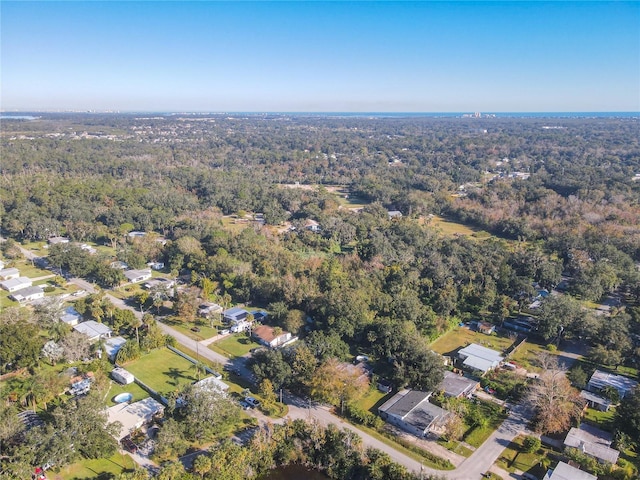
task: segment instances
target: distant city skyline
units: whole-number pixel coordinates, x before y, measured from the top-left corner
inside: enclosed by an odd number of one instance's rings
[[[134,2],[23,2],[3,0],[0,4],[0,108],[4,111],[49,111],[324,112],[640,112],[640,2]]]

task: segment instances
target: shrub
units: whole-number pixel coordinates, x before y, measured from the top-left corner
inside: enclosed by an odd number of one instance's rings
[[[524,439],[523,444],[523,451],[526,453],[531,453],[535,452],[540,449],[541,445],[541,441],[539,438],[532,436],[528,436]]]

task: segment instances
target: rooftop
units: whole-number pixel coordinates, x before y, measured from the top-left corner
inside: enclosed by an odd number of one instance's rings
[[[627,392],[638,386],[638,382],[627,377],[599,370],[595,370],[588,384],[593,388],[601,389],[610,386],[616,388],[622,395]]]
[[[571,466],[563,462],[559,462],[555,469],[549,470],[543,480],[598,480],[597,477],[588,473]]]
[[[444,391],[446,395],[450,396],[457,397],[467,391],[475,389],[479,382],[472,380],[449,371],[445,371],[444,378],[439,387],[439,389]]]
[[[424,392],[413,390],[409,391],[405,390],[398,393],[388,401],[383,404],[378,410],[385,412],[390,415],[394,415],[402,418],[414,409],[418,405],[422,402],[428,399],[432,392]]]
[[[598,459],[616,464],[620,452],[610,447],[613,438],[609,433],[587,424],[581,424],[580,428],[571,428],[568,433],[564,441],[565,446],[579,449],[585,453]]]
[[[129,404],[125,403],[116,405],[108,409],[108,417],[109,423],[120,421],[122,425],[118,438],[122,439],[133,430],[152,420],[153,416],[157,413],[162,412],[164,408],[161,404],[151,397]]]
[[[91,320],[77,324],[73,328],[77,331],[84,334],[90,338],[95,338],[104,335],[109,335],[113,332],[109,327],[101,323]]]

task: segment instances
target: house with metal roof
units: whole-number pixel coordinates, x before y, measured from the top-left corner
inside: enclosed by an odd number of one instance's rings
[[[224,321],[232,323],[237,323],[245,320],[249,314],[248,311],[239,307],[233,307],[226,310],[223,312]]]
[[[617,390],[621,399],[623,398],[635,388],[638,387],[638,382],[627,377],[599,370],[595,370],[587,385],[587,390],[588,390],[594,393],[598,393],[608,387],[612,387]]]
[[[395,395],[378,409],[380,416],[386,421],[394,425],[419,437],[424,437],[431,433],[440,434],[444,431],[444,425],[449,413],[445,410],[433,404],[429,403],[429,398],[433,392],[424,392],[412,390],[402,390]]]
[[[0,288],[1,288],[11,293],[16,292],[19,290],[32,286],[32,280],[26,277],[16,277],[18,278],[13,278],[0,282]]]
[[[102,338],[111,338],[112,331],[107,325],[91,320],[77,324],[73,328],[77,331],[84,334],[88,337],[90,342],[95,342]]]
[[[12,278],[17,278],[21,275],[20,274],[19,270],[16,268],[4,268],[0,270],[0,279],[5,280],[14,279]]]
[[[559,462],[556,468],[548,470],[543,480],[598,480],[597,477],[574,467],[564,462]]]
[[[458,362],[460,367],[479,373],[483,375],[489,371],[499,366],[499,364],[505,359],[499,352],[476,344],[471,344],[458,351]]]
[[[480,386],[479,382],[458,374],[449,371],[445,371],[443,379],[438,388],[438,390],[442,391],[446,397],[452,397],[459,398],[468,396]]]

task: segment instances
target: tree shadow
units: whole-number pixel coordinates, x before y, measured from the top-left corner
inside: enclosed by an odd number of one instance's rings
[[[182,378],[190,380],[193,380],[192,376],[187,374],[179,369],[174,367],[170,367],[168,371],[163,372],[164,375],[168,376],[171,380],[167,382],[169,384],[173,386],[179,386],[180,384],[179,378]]]

